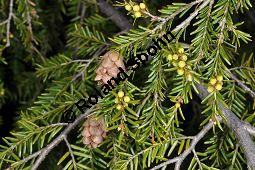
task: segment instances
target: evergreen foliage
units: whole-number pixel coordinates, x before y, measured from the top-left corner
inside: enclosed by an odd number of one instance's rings
[[[0,81],[0,109],[9,102],[15,101],[18,105],[14,126],[9,135],[2,138],[0,145],[0,169],[49,169],[132,169],[175,169],[190,169],[255,169],[255,145],[254,141],[255,131],[255,59],[250,47],[254,38],[249,34],[254,25],[249,27],[250,20],[241,21],[240,17],[254,8],[251,0],[196,0],[176,2],[154,0],[138,1],[125,0],[120,2],[99,0],[58,0],[49,2],[40,0],[0,0]],[[100,56],[111,50],[119,52],[126,62],[144,52],[169,30],[177,37],[165,46],[161,44],[161,49],[135,72],[130,73],[129,79],[124,80],[96,104],[83,113],[75,106],[76,102],[96,93],[95,88],[100,86],[94,81],[97,69],[100,64]],[[107,128],[107,136],[97,149],[88,148],[82,141],[82,123],[91,115],[104,118]],[[133,22],[132,29],[120,30],[115,22]],[[126,99],[121,99],[124,106],[119,109],[120,91],[124,92]],[[71,123],[66,120],[66,116],[75,118]],[[5,123],[0,114],[0,124]]]

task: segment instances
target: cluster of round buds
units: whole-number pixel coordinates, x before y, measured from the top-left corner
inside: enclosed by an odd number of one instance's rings
[[[220,91],[222,89],[223,81],[223,76],[221,75],[217,75],[219,76],[213,77],[211,78],[207,89],[208,92],[211,93],[215,91]]]
[[[192,81],[192,74],[188,71],[189,69],[189,67],[186,62],[187,60],[187,56],[184,52],[184,49],[183,48],[179,48],[177,53],[173,54],[169,54],[167,57],[168,60],[172,62],[173,66],[177,68],[177,74],[181,76],[185,74],[186,77],[188,81]]]
[[[11,39],[15,37],[14,36],[11,32],[9,35],[9,39],[10,37]],[[1,41],[4,43],[8,42],[7,41],[7,39],[5,38]]]
[[[90,117],[84,122],[83,126],[84,128],[82,132],[83,139],[83,143],[89,147],[90,148],[95,148],[104,140],[102,139],[106,137],[106,131],[104,119],[102,118],[97,119],[92,117]]]
[[[125,9],[134,15],[133,16],[133,17],[138,18],[142,16],[143,11],[145,11],[147,7],[146,6],[144,3],[137,4],[137,3],[130,1],[129,3],[125,3]]]
[[[119,91],[116,98],[115,99],[115,103],[117,104],[116,109],[119,110],[123,110],[124,108],[124,107],[128,106],[128,104],[130,101],[131,100],[129,96],[125,95],[126,94],[122,91]]]

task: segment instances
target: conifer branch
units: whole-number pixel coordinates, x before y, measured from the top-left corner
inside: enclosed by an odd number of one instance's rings
[[[63,137],[65,142],[67,146],[72,159],[74,167],[75,170],[77,169],[76,164],[75,158],[72,150],[70,144],[67,139],[65,135],[64,137]]]
[[[172,32],[176,32],[175,33],[182,29],[186,28],[187,26],[188,25],[189,25],[192,19],[193,19],[198,15],[199,11],[206,7],[211,1],[214,1],[212,0],[205,0],[197,9],[196,8],[194,12],[190,14],[191,15],[180,24],[173,29]]]
[[[163,19],[159,17],[153,16],[154,19],[157,19],[157,17],[159,21],[163,21],[153,29],[152,32],[153,33],[158,30],[161,29],[162,29],[162,28],[166,23],[172,19],[173,19],[179,14],[186,9],[202,2],[204,1],[202,0],[197,0],[195,1],[190,3],[185,6],[184,7],[177,10],[172,14],[169,16]],[[211,0],[207,0],[205,1],[209,1]],[[184,20],[183,22],[185,22]],[[177,29],[176,31],[178,31]]]
[[[193,137],[190,147],[181,154],[181,155],[162,163],[152,168],[151,170],[154,170],[159,169],[170,164],[175,163],[175,170],[179,170],[181,165],[183,161],[195,148],[197,144],[206,134],[215,124],[215,122],[214,121],[210,121],[197,135]],[[218,121],[221,121],[222,119],[223,118],[217,117]]]
[[[126,30],[126,31],[130,29],[132,26],[129,21],[128,21],[126,17],[125,17],[117,11],[110,5],[104,0],[98,0],[98,5],[102,13],[103,13],[107,16],[122,30]]]
[[[229,71],[229,74],[232,79],[236,81],[239,86],[243,88],[246,92],[248,92],[251,97],[255,99],[255,92],[253,91],[241,81],[233,74]]]
[[[5,47],[9,47],[10,45],[10,30],[11,20],[13,16],[13,0],[10,0],[9,3],[9,12],[7,20],[6,20],[1,23],[0,22],[0,26],[6,24],[6,43]]]
[[[64,131],[49,144],[44,148],[40,150],[38,155],[40,155],[37,159],[35,163],[32,168],[32,170],[37,170],[40,165],[46,157],[51,151],[53,149],[62,141],[64,140],[73,128],[74,128],[82,121],[91,114],[95,107],[95,105],[94,105],[83,114],[78,117],[74,122],[68,125]]]
[[[253,127],[249,124],[240,120],[232,111],[227,108],[221,103],[219,103],[219,107],[221,110],[225,119],[226,119],[226,123],[230,129],[234,131],[236,138],[238,138],[240,146],[241,146],[243,150],[247,160],[247,164],[251,169],[255,169],[255,145],[250,135],[248,134],[252,134],[254,135],[255,130],[254,132],[255,127]],[[208,96],[208,93],[205,87],[200,84],[197,84],[196,87],[198,89],[200,98],[203,99],[207,96]]]

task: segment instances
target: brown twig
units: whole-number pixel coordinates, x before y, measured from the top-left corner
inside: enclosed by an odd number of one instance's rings
[[[122,30],[127,30],[131,29],[132,25],[131,24],[127,19],[126,17],[125,17],[117,11],[110,5],[104,0],[98,0],[98,5],[102,13],[103,13],[107,16]]]

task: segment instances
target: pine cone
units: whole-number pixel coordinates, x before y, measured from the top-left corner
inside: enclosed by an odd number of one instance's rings
[[[90,117],[83,123],[84,128],[82,132],[83,139],[83,143],[89,147],[90,148],[96,148],[103,140],[106,136],[105,123],[103,118],[96,119],[92,117]]]
[[[107,81],[108,81],[113,77],[117,77],[117,74],[121,71],[117,68],[120,67],[124,70],[125,70],[125,66],[123,62],[123,57],[120,56],[119,53],[118,53],[114,51],[110,51],[103,55],[102,58],[101,63],[99,67],[96,71],[96,74],[95,81],[97,81],[101,84],[108,84]]]

